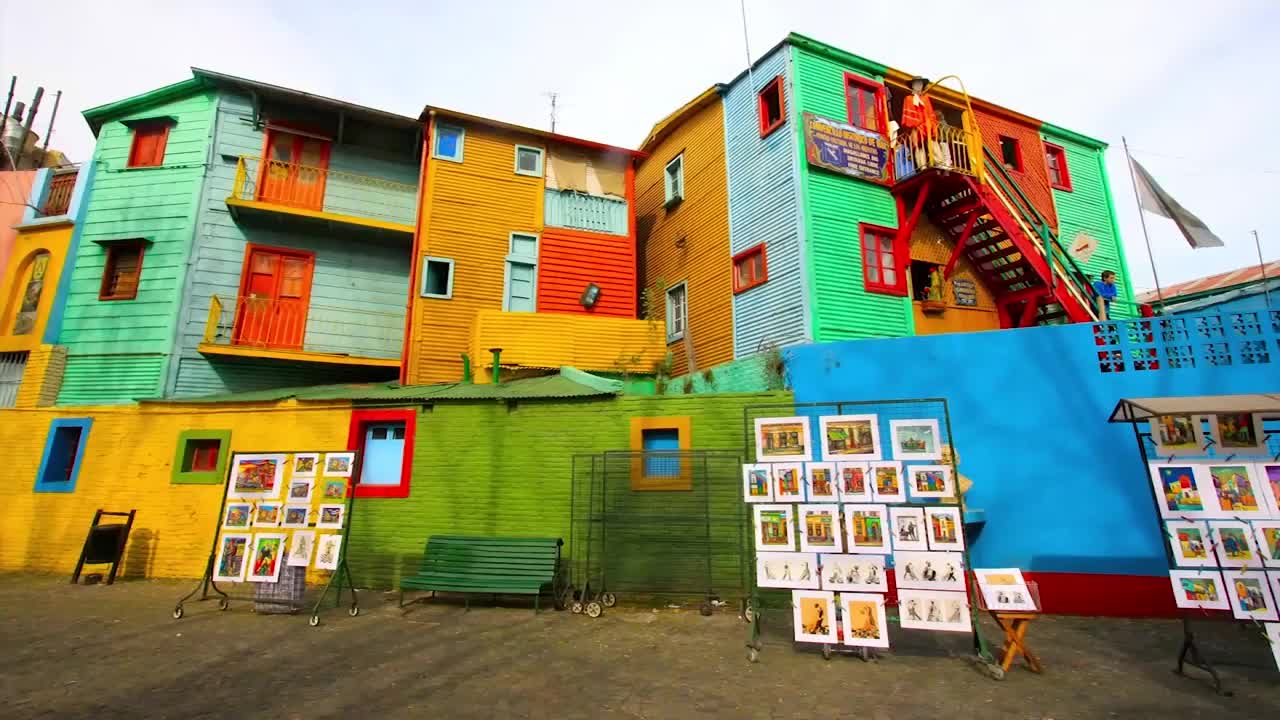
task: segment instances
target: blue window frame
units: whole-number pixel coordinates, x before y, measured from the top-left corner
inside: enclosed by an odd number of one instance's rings
[[[436,158],[456,162],[463,162],[465,131],[463,127],[437,123],[435,127],[435,135],[433,147],[433,155]]]
[[[679,431],[675,428],[662,428],[660,429],[643,429],[642,434],[642,446],[644,451],[680,451]],[[645,464],[645,477],[675,477],[681,474],[680,459],[674,455],[668,456],[646,457]]]
[[[34,487],[34,492],[56,492],[69,493],[74,492],[86,444],[93,418],[66,418],[52,420]]]
[[[402,483],[403,462],[406,428],[406,422],[378,422],[366,424],[361,469],[359,482],[363,485],[398,486]]]

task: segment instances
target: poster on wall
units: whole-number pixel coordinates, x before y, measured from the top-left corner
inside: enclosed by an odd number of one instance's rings
[[[846,415],[826,416],[820,417],[820,433],[823,444],[823,459],[831,461],[865,461],[881,459],[881,455],[878,418],[875,414],[868,415]]]
[[[881,134],[819,116],[809,112],[803,112],[803,135],[806,158],[809,164],[848,176],[880,183],[889,183],[889,145]]]
[[[233,457],[232,484],[228,491],[228,496],[237,499],[273,499],[278,496],[282,483],[287,456],[283,454],[238,454]]]
[[[807,462],[813,460],[810,444],[810,424],[808,416],[795,416],[793,417],[758,418],[754,422],[757,462]]]

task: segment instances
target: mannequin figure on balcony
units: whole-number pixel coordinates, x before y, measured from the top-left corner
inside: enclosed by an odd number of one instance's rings
[[[932,164],[929,154],[937,148],[937,137],[938,131],[937,116],[929,98],[922,94],[925,87],[926,79],[917,76],[911,82],[911,95],[904,100],[903,104],[901,126],[912,134],[909,145],[913,146],[917,167],[924,168]]]

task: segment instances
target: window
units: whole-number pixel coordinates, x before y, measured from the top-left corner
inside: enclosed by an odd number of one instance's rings
[[[1044,143],[1045,153],[1051,186],[1056,189],[1072,192],[1072,187],[1065,150],[1063,147],[1049,143]]]
[[[535,147],[515,145],[515,174],[541,177],[543,173],[543,149]]]
[[[863,129],[882,134],[887,133],[887,124],[884,119],[883,104],[884,86],[870,79],[855,75],[851,73],[845,73],[849,124]]]
[[[504,297],[503,310],[511,312],[534,312],[536,308],[536,283],[538,248],[538,236],[534,234],[518,233],[511,233],[509,237],[509,252],[506,258],[506,269],[504,281]]]
[[[144,245],[139,242],[121,242],[108,245],[99,297],[100,300],[132,300],[137,296],[144,251]]]
[[[683,190],[684,186],[683,157],[681,154],[669,162],[666,166],[664,176],[665,206],[670,207],[680,202],[684,196]]]
[[[1006,168],[1019,172],[1023,170],[1023,161],[1019,141],[1013,138],[1006,136],[999,136],[1000,149],[1002,162]]]
[[[232,337],[233,344],[296,350],[302,350],[305,342],[315,262],[314,252],[249,243],[246,248]]]
[[[35,328],[38,317],[39,302],[42,294],[44,282],[51,256],[48,251],[41,250],[33,254],[28,262],[27,280],[14,317],[12,331],[12,335],[23,335],[32,333]]]
[[[155,167],[163,165],[168,136],[171,123],[164,121],[153,121],[134,125],[132,142],[127,164],[128,168]]]
[[[219,484],[225,481],[226,463],[230,453],[231,437],[231,430],[186,430],[179,433],[171,474],[171,484]]]
[[[92,418],[73,418],[52,420],[34,487],[35,492],[70,492],[74,491],[84,453],[84,449],[92,422]]]
[[[454,261],[452,259],[433,257],[425,257],[422,276],[421,297],[428,298],[450,299],[452,294]]]
[[[767,279],[767,267],[765,251],[765,245],[761,243],[740,253],[733,258],[734,281],[734,293],[740,293],[764,283]]]
[[[671,342],[683,339],[687,323],[687,292],[685,283],[681,282],[669,288],[666,292],[666,321],[667,341]]]
[[[353,476],[356,497],[406,498],[409,494],[416,420],[416,410],[353,410],[349,430],[348,449],[358,451],[358,465]]]
[[[863,255],[864,287],[869,292],[903,296],[907,295],[904,261],[907,255],[905,247],[899,247],[896,242],[897,231],[891,228],[860,224],[860,236]]]
[[[15,407],[28,359],[29,352],[9,352],[0,354],[0,408],[10,408]]]
[[[630,421],[630,448],[634,453],[631,464],[631,483],[633,491],[688,491],[692,489],[692,462],[687,456],[675,454],[691,449],[691,419],[686,416],[673,417],[633,417]],[[663,453],[649,457],[648,452]]]
[[[464,128],[445,124],[437,124],[435,130],[435,138],[433,154],[435,158],[456,162],[462,162],[465,134]]]
[[[761,90],[758,96],[760,133],[761,137],[765,137],[784,123],[784,104],[782,76],[780,75],[775,78]]]

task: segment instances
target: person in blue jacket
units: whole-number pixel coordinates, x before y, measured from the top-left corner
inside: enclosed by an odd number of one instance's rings
[[[1116,274],[1109,270],[1101,273],[1101,279],[1093,283],[1093,288],[1098,297],[1098,307],[1099,319],[1104,320],[1109,319],[1111,302],[1117,297],[1117,287],[1115,283]]]

